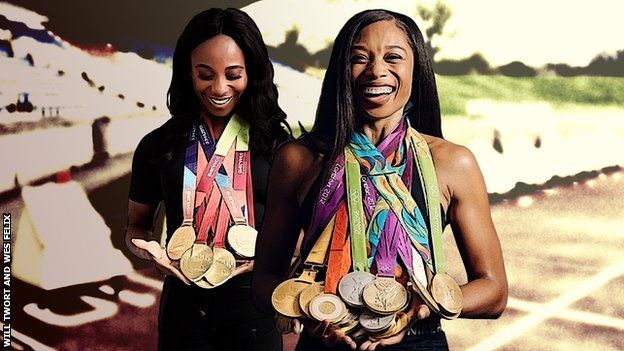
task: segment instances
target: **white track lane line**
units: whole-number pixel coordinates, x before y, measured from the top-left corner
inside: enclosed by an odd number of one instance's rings
[[[612,317],[602,314],[577,310],[566,308],[556,313],[553,317],[571,321],[622,330],[624,331],[624,319]],[[543,304],[513,298],[509,298],[508,304],[508,308],[524,312],[535,312],[540,310],[543,308]]]
[[[543,321],[556,315],[562,310],[574,302],[581,299],[599,289],[610,281],[624,274],[624,260],[621,260],[616,263],[603,270],[593,277],[587,280],[547,303],[543,304],[541,309],[521,318],[515,322],[500,330],[468,349],[470,351],[481,351],[494,350],[499,347],[508,343],[517,337],[525,333]]]

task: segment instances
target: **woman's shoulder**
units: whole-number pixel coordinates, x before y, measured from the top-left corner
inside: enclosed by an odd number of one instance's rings
[[[289,140],[283,143],[276,152],[275,160],[274,162],[290,167],[295,167],[300,171],[305,172],[311,168],[316,162],[318,162],[321,156],[315,153],[305,141],[301,139],[296,139],[294,140]]]
[[[462,174],[470,173],[478,169],[478,163],[473,153],[466,147],[438,137],[422,134],[425,139],[426,140],[432,155],[436,169],[442,168],[444,170]]]
[[[148,132],[140,141],[139,146],[155,146],[161,142],[164,141],[166,136],[169,132],[171,128],[173,123],[173,119],[169,117],[169,119],[159,126]]]

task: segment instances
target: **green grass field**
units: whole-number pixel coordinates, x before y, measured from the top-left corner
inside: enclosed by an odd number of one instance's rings
[[[624,107],[624,79],[611,77],[549,77],[515,78],[500,76],[469,75],[465,76],[438,76],[436,78],[443,116],[466,114],[466,103],[473,99],[485,99],[504,102],[537,102],[541,101],[551,103],[554,107],[571,105],[608,106]]]

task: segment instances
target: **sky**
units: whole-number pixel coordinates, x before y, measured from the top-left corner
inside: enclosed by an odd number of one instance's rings
[[[444,0],[453,12],[448,24],[445,37],[439,39],[438,43],[441,48],[438,58],[462,58],[481,52],[492,65],[500,65],[519,60],[534,66],[539,66],[549,63],[567,63],[571,65],[586,65],[599,53],[611,53],[624,49],[624,40],[621,35],[624,31],[622,16],[624,12],[624,0],[594,0],[590,2],[577,0]],[[317,1],[295,0],[262,0],[242,8],[256,20],[268,45],[277,45],[284,41],[284,33],[290,29],[297,28],[300,32],[300,41],[311,53],[321,50],[332,40],[349,17],[362,10],[369,8],[386,8],[416,17],[416,3],[431,7],[436,1],[374,0],[333,0]]]

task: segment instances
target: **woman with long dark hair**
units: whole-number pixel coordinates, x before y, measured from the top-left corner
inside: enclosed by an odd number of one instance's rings
[[[126,239],[126,245],[138,257],[151,261],[165,277],[161,300],[158,324],[160,350],[281,350],[281,336],[276,332],[273,314],[261,313],[251,302],[251,275],[255,248],[256,228],[260,228],[265,205],[267,176],[276,148],[289,137],[289,130],[284,113],[279,106],[277,89],[273,81],[274,71],[259,29],[250,17],[239,9],[211,9],[200,13],[191,19],[178,40],[173,57],[173,72],[168,94],[168,106],[172,116],[165,124],[145,136],[138,145],[133,159]],[[167,225],[167,244],[163,249],[153,236],[153,223],[161,201],[165,206]]]
[[[286,144],[278,151],[269,176],[267,212],[258,244],[253,287],[254,301],[266,311],[274,310],[291,319],[294,332],[302,332],[297,349],[306,350],[359,348],[369,350],[382,346],[398,350],[417,349],[430,350],[447,349],[446,337],[440,327],[440,318],[497,318],[506,306],[507,284],[500,244],[491,218],[485,184],[475,158],[469,150],[442,139],[439,102],[434,75],[421,32],[414,21],[405,15],[383,10],[368,10],[355,15],[345,25],[337,36],[323,84],[314,127],[299,140]],[[468,282],[460,287],[445,271],[441,241],[443,227],[450,223],[467,271]],[[302,228],[304,232],[299,257],[291,266],[291,260]]]

